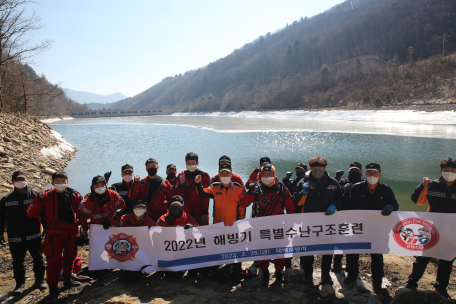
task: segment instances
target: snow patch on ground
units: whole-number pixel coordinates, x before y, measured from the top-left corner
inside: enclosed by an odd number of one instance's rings
[[[74,147],[65,140],[64,140],[62,135],[54,130],[51,130],[51,135],[55,137],[59,142],[58,144],[48,148],[45,147],[40,150],[41,154],[46,157],[52,157],[58,159],[62,158],[65,153],[74,151],[75,149]]]
[[[60,121],[69,120],[76,119],[72,117],[65,117],[63,118],[53,118],[40,120],[41,122],[46,123],[51,123]]]

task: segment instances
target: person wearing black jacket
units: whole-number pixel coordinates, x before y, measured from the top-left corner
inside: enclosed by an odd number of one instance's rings
[[[128,194],[132,184],[133,174],[133,166],[127,164],[121,167],[122,182],[115,183],[110,186],[110,189],[116,192],[117,192],[118,195],[122,197],[125,203],[125,209],[123,209],[123,213],[121,214],[128,214],[133,213],[133,208],[132,203],[134,203],[130,199]],[[107,181],[109,180],[108,178]]]
[[[7,232],[10,250],[13,262],[13,271],[16,284],[16,289],[12,292],[16,295],[21,294],[25,286],[25,269],[24,260],[28,250],[33,260],[33,270],[35,274],[35,282],[34,287],[42,289],[46,289],[47,285],[44,279],[45,269],[44,261],[40,247],[41,245],[41,235],[40,220],[37,218],[29,218],[26,213],[27,208],[34,198],[38,196],[38,192],[27,187],[27,174],[23,171],[15,171],[12,176],[12,182],[14,186],[14,191],[3,197],[0,202],[0,241],[4,242],[4,232],[5,222],[7,225]]]
[[[456,159],[448,158],[443,159],[440,163],[440,167],[441,177],[437,180],[432,180],[428,177],[424,177],[423,181],[414,191],[411,198],[414,203],[418,205],[425,205],[428,201],[428,208],[427,212],[452,213],[456,213]],[[434,285],[437,292],[445,298],[451,299],[446,289],[449,283],[449,279],[452,271],[454,259],[450,261],[439,259],[439,262],[436,281]],[[418,286],[418,282],[422,277],[431,258],[422,256],[417,256],[414,263],[412,272],[405,287],[411,289],[416,290]]]
[[[383,216],[389,216],[394,211],[398,211],[399,207],[395,196],[391,188],[387,185],[379,182],[382,175],[380,165],[375,163],[366,164],[365,173],[367,180],[357,183],[351,187],[345,187],[344,200],[344,210],[379,210]],[[384,276],[383,254],[371,254],[373,287],[376,293],[382,293],[382,280]],[[345,284],[352,284],[356,282],[359,271],[359,254],[346,254],[347,266],[347,276],[344,281]]]
[[[288,172],[286,176],[282,181],[285,186],[289,189],[290,193],[294,193],[296,189],[296,187],[299,182],[304,176],[307,171],[307,167],[308,166],[303,163],[298,163],[296,167],[295,166],[296,178],[294,179],[290,179],[290,178],[292,174],[291,172]]]
[[[349,189],[351,189],[353,185],[359,182],[363,181],[362,172],[363,172],[362,167],[362,165],[358,162],[351,162],[349,168],[348,178],[340,179],[339,182],[341,189],[342,193],[344,193],[344,188]],[[341,254],[339,255],[334,255],[334,261],[333,270],[335,273],[343,270],[342,265],[342,261],[343,255]],[[341,210],[344,210],[344,206],[342,206]],[[343,171],[338,171],[341,172]],[[336,178],[337,180],[337,175]]]
[[[325,212],[326,215],[331,215],[341,208],[342,204],[342,195],[339,183],[334,179],[330,177],[326,171],[327,163],[327,159],[319,156],[314,156],[309,161],[310,171],[306,173],[304,177],[298,184],[295,193],[292,195],[296,205],[296,209],[295,213],[304,213]],[[321,272],[321,285],[328,284],[334,284],[330,276],[332,255],[322,255]],[[301,259],[301,266],[304,270],[304,282],[313,286],[313,270],[314,256],[303,256]]]

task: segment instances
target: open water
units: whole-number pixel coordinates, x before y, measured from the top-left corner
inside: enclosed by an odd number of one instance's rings
[[[178,114],[166,116],[73,119],[47,122],[71,144],[79,150],[66,169],[70,179],[70,185],[84,195],[89,192],[92,177],[107,171],[113,171],[110,183],[121,181],[121,166],[127,163],[134,166],[135,173],[143,177],[147,174],[144,163],[151,156],[159,161],[158,175],[165,177],[166,164],[175,163],[179,172],[185,169],[185,153],[194,152],[199,155],[199,168],[212,176],[217,173],[219,156],[228,155],[232,160],[233,171],[246,180],[251,171],[259,164],[259,157],[269,156],[281,180],[288,170],[294,172],[295,165],[300,162],[307,162],[310,157],[318,154],[328,158],[327,170],[332,177],[339,170],[344,170],[347,177],[349,162],[356,161],[363,163],[376,162],[381,165],[383,176],[380,181],[391,186],[398,199],[401,211],[408,210],[425,211],[427,207],[415,206],[410,199],[411,193],[426,175],[434,179],[439,177],[439,161],[447,156],[456,157],[456,112],[373,111],[329,111],[317,112],[289,111],[285,112],[257,112]]]

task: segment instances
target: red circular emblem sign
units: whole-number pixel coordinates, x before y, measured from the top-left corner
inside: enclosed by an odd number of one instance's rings
[[[430,222],[424,219],[420,218],[408,218],[403,220],[396,224],[393,230],[393,236],[396,243],[403,248],[408,250],[415,251],[422,251],[430,249],[434,247],[438,243],[439,239],[439,233],[436,227]]]
[[[120,233],[115,235],[111,235],[108,242],[104,246],[108,254],[108,259],[114,259],[120,262],[133,261],[135,258],[135,256],[139,249],[139,246],[134,236],[123,234],[125,233]]]

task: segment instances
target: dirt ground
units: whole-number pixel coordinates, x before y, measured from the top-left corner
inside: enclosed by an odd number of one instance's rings
[[[291,282],[287,284],[280,284],[274,283],[274,263],[270,265],[271,278],[269,288],[261,287],[256,280],[244,281],[237,285],[232,283],[228,279],[218,280],[205,278],[197,281],[187,275],[179,279],[168,278],[157,273],[143,276],[139,282],[133,283],[122,280],[122,270],[115,270],[108,273],[105,280],[107,286],[97,287],[94,281],[85,283],[81,286],[62,291],[59,297],[59,303],[108,303],[112,304],[135,303],[152,303],[156,304],[169,303],[177,304],[204,303],[212,304],[219,303],[285,303],[289,304],[298,303],[334,303],[338,304],[355,303],[390,303],[394,298],[394,303],[455,303],[456,301],[446,301],[435,293],[432,285],[435,279],[437,267],[435,263],[430,263],[423,278],[420,282],[419,290],[428,292],[415,292],[402,296],[399,302],[394,297],[396,290],[405,283],[410,271],[414,258],[410,256],[385,255],[385,271],[384,290],[382,295],[376,295],[364,289],[351,289],[339,283],[343,281],[343,273],[332,274],[337,295],[324,298],[320,295],[318,286],[307,286],[302,283],[302,272],[299,268],[299,258],[294,258]],[[31,259],[27,253],[26,265],[27,271],[26,289],[21,296],[13,297],[11,293],[15,286],[12,271],[11,258],[8,246],[0,247],[0,303],[45,303],[48,295],[48,290],[42,291],[30,288],[34,281]],[[360,278],[368,286],[371,282],[370,271],[370,259],[369,255],[363,255],[360,260]],[[456,280],[453,272],[448,290],[450,295],[456,299]],[[87,264],[88,258],[88,246],[79,248],[79,255]],[[318,285],[320,260],[318,257],[315,262],[314,282]],[[250,263],[243,263],[243,269],[249,268],[254,271],[258,270]],[[61,281],[60,287],[64,286]]]

